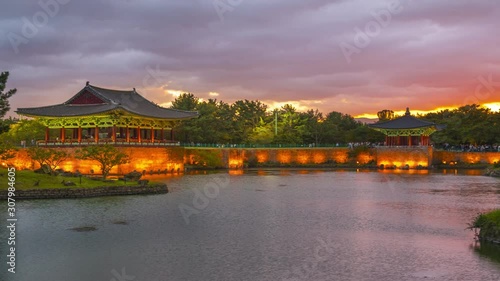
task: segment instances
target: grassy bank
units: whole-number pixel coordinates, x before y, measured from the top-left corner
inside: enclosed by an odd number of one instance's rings
[[[478,215],[474,221],[471,227],[480,229],[479,235],[479,239],[497,243],[500,243],[500,209],[498,209],[493,211],[486,213]]]
[[[138,185],[136,181],[132,182],[127,181],[127,182],[115,180],[103,182],[104,181],[91,179],[87,177],[81,177],[81,185],[80,182],[80,178],[78,177],[52,176],[44,174],[38,174],[28,170],[17,170],[15,178],[15,186],[17,190],[40,189],[46,189],[69,188],[73,187],[76,188],[94,188],[106,186]],[[0,171],[0,181],[6,183],[8,180],[8,174],[7,169],[2,168]],[[75,183],[75,186],[65,186],[62,181],[67,182],[69,181]],[[0,185],[0,190],[7,190],[8,186],[7,184]],[[37,187],[35,184],[38,182]]]

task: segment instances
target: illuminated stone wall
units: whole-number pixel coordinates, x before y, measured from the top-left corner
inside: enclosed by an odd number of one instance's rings
[[[111,170],[111,174],[123,174],[135,170],[140,172],[145,171],[148,173],[151,171],[156,172],[182,172],[184,169],[184,148],[167,148],[145,147],[121,147],[119,149],[129,155],[130,163],[117,166]],[[65,147],[56,149],[65,151],[71,156],[65,161],[61,163],[60,168],[64,170],[73,172],[77,170],[88,175],[92,169],[95,173],[100,173],[100,168],[97,162],[88,160],[80,160],[73,157],[77,148],[69,147]],[[18,151],[16,157],[4,162],[7,164],[13,165],[19,169],[35,169],[40,168],[38,164],[30,159],[25,149],[23,149]]]
[[[438,164],[442,163],[443,164],[455,163],[455,162],[459,163],[476,164],[481,163],[486,164],[492,164],[500,162],[500,152],[463,152],[441,151],[434,151],[434,159],[433,163]]]
[[[387,168],[389,167],[404,168],[407,164],[409,168],[417,168],[418,166],[425,167],[429,167],[432,162],[433,152],[432,147],[420,147],[417,146],[413,147],[376,147],[376,152],[377,166],[383,165]]]
[[[195,149],[186,149],[185,163],[190,164],[195,164],[196,159],[201,162],[207,151],[212,151],[219,154],[222,160],[223,166],[229,168],[241,168],[245,166],[245,163],[266,164],[299,165],[308,165],[330,163],[347,163],[349,160],[348,154],[349,148],[306,148],[300,149],[280,148],[258,149],[231,149],[197,148]],[[375,160],[375,155],[368,152],[361,152],[355,160],[360,164],[365,164]]]
[[[122,147],[121,150],[129,155],[131,162],[112,169],[111,174],[123,174],[135,170],[141,172],[182,172],[185,164],[194,164],[198,161],[205,161],[216,164],[214,166],[236,169],[244,167],[247,163],[262,164],[280,164],[284,166],[293,165],[309,165],[329,163],[346,163],[350,160],[348,156],[349,148],[312,148],[292,149],[288,148],[252,149],[226,149],[203,148],[198,149],[143,147]],[[379,147],[368,152],[360,152],[356,158],[351,160],[359,164],[366,164],[375,160],[378,166],[403,168],[406,164],[411,168],[428,167],[432,164],[456,162],[465,163],[487,163],[492,164],[500,161],[500,152],[459,152],[435,151],[430,147]],[[72,157],[62,163],[60,167],[68,172],[78,170],[86,175],[92,170],[96,173],[100,173],[100,168],[96,162],[87,160],[79,160]],[[26,150],[20,149],[16,157],[2,163],[12,165],[19,169],[35,169],[40,167],[28,157]],[[57,148],[74,155],[76,148]]]

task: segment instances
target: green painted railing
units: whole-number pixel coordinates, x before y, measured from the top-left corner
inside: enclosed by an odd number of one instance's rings
[[[315,145],[311,144],[228,144],[194,143],[182,143],[179,145],[183,147],[194,148],[321,148],[348,147],[348,144],[319,144]]]

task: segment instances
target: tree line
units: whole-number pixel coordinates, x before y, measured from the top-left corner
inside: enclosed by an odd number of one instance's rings
[[[327,114],[312,109],[305,112],[301,112],[291,105],[287,104],[278,109],[269,110],[267,105],[257,100],[239,100],[231,104],[214,99],[202,100],[190,93],[184,93],[174,100],[171,107],[175,109],[193,111],[198,111],[199,118],[179,122],[175,127],[176,140],[186,143],[241,144],[303,144],[310,145],[333,144],[345,144],[351,142],[380,142],[384,140],[384,135],[371,129],[367,125],[355,120],[352,116],[334,111]]]
[[[213,99],[203,100],[190,93],[183,93],[173,101],[171,108],[181,110],[198,111],[199,117],[194,119],[176,122],[174,129],[175,139],[183,143],[226,144],[301,144],[313,146],[355,143],[383,143],[385,139],[383,134],[370,128],[350,115],[335,111],[325,114],[317,110],[309,110],[301,112],[291,105],[287,104],[278,109],[270,110],[267,105],[257,100],[239,100],[231,104]],[[500,144],[500,112],[494,112],[478,105],[472,104],[449,110],[445,110],[416,116],[423,119],[443,125],[447,128],[434,133],[430,140],[437,146],[447,145],[458,146],[465,144],[475,145]],[[9,146],[19,146],[22,140],[29,147],[32,140],[44,139],[45,128],[34,120],[3,119],[10,109],[8,99],[16,93],[16,89],[5,90],[9,72],[1,72],[0,77],[0,155],[4,153]],[[381,122],[397,118],[392,110],[384,109],[377,114]]]

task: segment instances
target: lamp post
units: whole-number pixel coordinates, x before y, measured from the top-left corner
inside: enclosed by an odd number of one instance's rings
[[[278,120],[278,111],[276,108],[275,113],[275,123],[274,121],[275,125],[275,136],[277,135],[278,131],[278,124],[277,126]]]

